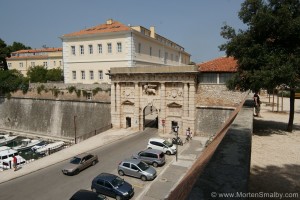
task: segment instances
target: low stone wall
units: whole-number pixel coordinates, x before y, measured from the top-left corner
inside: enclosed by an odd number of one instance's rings
[[[75,134],[75,123],[76,125],[76,131],[77,137],[81,136],[91,131],[105,127],[111,124],[110,107],[110,102],[93,102],[67,101],[43,99],[37,99],[15,98],[8,99],[4,98],[0,98],[0,128],[13,131],[14,130],[21,132],[26,132],[38,135],[42,135],[65,138],[74,138]]]

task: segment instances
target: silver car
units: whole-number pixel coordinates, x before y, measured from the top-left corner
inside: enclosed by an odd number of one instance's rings
[[[155,167],[161,166],[161,165],[165,164],[165,156],[163,152],[159,150],[153,149],[148,149],[144,150],[139,152],[139,153],[132,155],[132,158],[137,159],[139,159],[145,162],[145,163],[153,165]]]
[[[144,162],[138,159],[126,159],[120,163],[118,167],[118,172],[120,176],[126,175],[142,179],[143,181],[152,180],[157,176],[157,174],[156,170],[152,167],[148,165]]]
[[[72,158],[68,164],[62,169],[62,172],[66,175],[73,175],[77,174],[81,171],[90,166],[91,166],[95,165],[98,161],[98,156],[93,154],[83,153]]]

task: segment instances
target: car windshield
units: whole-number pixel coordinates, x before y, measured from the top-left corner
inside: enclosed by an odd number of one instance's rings
[[[119,177],[117,177],[113,180],[112,180],[111,184],[115,187],[117,187],[123,185],[124,181],[124,180]]]
[[[80,158],[76,157],[72,158],[70,161],[70,163],[75,164],[79,164],[81,160]]]
[[[169,142],[168,142],[166,139],[163,143],[169,147],[172,147],[173,145],[173,144]]]
[[[144,171],[148,169],[149,167],[146,163],[142,162],[138,163],[137,165],[140,169]]]

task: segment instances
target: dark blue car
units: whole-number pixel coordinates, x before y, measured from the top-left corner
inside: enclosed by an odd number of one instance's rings
[[[130,184],[123,179],[115,175],[107,173],[102,173],[93,179],[91,187],[92,191],[108,196],[115,198],[118,200],[129,199],[134,195],[134,190],[131,184]]]

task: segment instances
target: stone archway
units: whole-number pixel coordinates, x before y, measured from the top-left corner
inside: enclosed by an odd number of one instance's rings
[[[143,117],[144,125],[143,129],[145,129],[147,127],[158,128],[158,109],[154,106],[150,105],[146,105],[148,106],[144,107],[143,112]]]
[[[112,68],[110,73],[111,79],[111,112],[113,128],[128,128],[128,123],[130,119],[130,128],[137,130],[143,130],[144,126],[144,110],[147,106],[151,106],[157,108],[158,130],[162,133],[170,133],[172,130],[172,122],[177,121],[179,128],[179,133],[183,134],[188,127],[195,127],[195,98],[198,68],[195,66],[179,66],[169,67],[165,66],[163,67],[145,67],[123,68]]]

